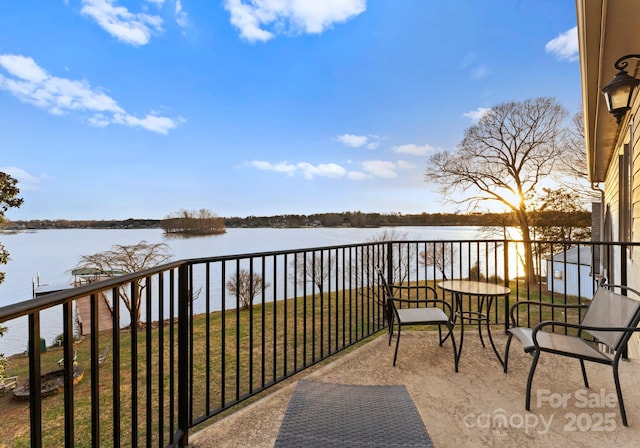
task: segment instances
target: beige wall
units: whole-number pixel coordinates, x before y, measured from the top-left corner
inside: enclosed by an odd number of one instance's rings
[[[631,211],[631,241],[640,241],[640,106],[637,95],[633,109],[628,113],[620,127],[620,131],[615,150],[611,159],[604,185],[605,197],[605,208],[609,205],[611,222],[611,241],[623,241],[619,232],[620,212],[619,189],[619,160],[618,156],[623,154],[624,144],[630,144],[631,154]],[[627,266],[628,280],[628,286],[640,291],[640,248],[630,248],[627,252],[625,258]],[[634,358],[640,358],[640,334],[636,333],[629,344],[629,355]],[[620,274],[618,266],[610,280],[614,283],[619,283]],[[621,260],[621,254],[617,249],[613,255],[616,260]]]

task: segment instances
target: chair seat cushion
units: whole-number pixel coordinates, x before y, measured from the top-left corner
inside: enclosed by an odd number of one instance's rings
[[[537,334],[537,339],[541,350],[562,353],[570,355],[575,355],[582,358],[590,358],[597,359],[608,362],[611,359],[579,337],[568,335],[539,331]],[[507,330],[512,334],[522,343],[525,352],[533,352],[534,346],[532,335],[533,329],[524,327],[517,327]]]
[[[433,323],[445,323],[449,320],[448,317],[444,311],[438,308],[432,307],[424,307],[420,308],[405,308],[396,310],[401,324]]]

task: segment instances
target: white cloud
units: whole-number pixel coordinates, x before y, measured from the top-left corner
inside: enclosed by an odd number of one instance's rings
[[[98,127],[105,127],[109,125],[110,123],[109,119],[103,114],[95,114],[87,119],[87,121],[90,125]]]
[[[342,143],[347,146],[355,148],[366,146],[367,149],[374,150],[380,146],[380,142],[376,141],[371,141],[371,139],[379,140],[383,138],[373,134],[368,135],[368,136],[352,134],[344,134],[337,137],[336,136],[336,140]]]
[[[556,58],[560,60],[565,60],[570,62],[577,61],[579,58],[577,27],[575,27],[561,34],[560,34],[545,45],[546,52],[555,55]]]
[[[0,166],[0,171],[10,175],[12,177],[18,181],[17,187],[22,191],[37,190],[37,184],[43,179],[47,177],[43,175],[39,176],[35,176],[31,174],[25,170],[21,168],[13,166]]]
[[[391,149],[396,153],[408,154],[418,156],[423,156],[431,152],[434,148],[427,144],[420,146],[413,144],[407,144],[405,145],[397,146]]]
[[[343,134],[345,135],[337,136],[337,140],[346,145],[352,147],[357,148],[355,147],[360,147],[366,144],[368,140],[367,136],[356,135],[350,134]]]
[[[362,164],[364,170],[372,176],[380,178],[394,178],[398,176],[397,170],[402,170],[413,169],[417,166],[409,162],[401,160],[394,162],[379,160],[372,160],[366,161]]]
[[[359,171],[349,171],[347,174],[347,178],[351,180],[358,181],[364,180],[370,178],[371,176]]]
[[[21,79],[35,83],[43,81],[48,77],[45,71],[40,68],[31,58],[27,58],[17,55],[0,55],[0,64],[12,75]]]
[[[123,6],[118,6],[116,0],[82,0],[81,14],[90,17],[97,22],[99,26],[116,38],[124,42],[135,46],[139,46],[148,44],[151,38],[152,34],[163,32],[162,25],[163,21],[160,16],[143,13],[133,13]],[[157,1],[153,1],[157,6],[161,6],[162,2]]]
[[[327,177],[336,178],[345,176],[346,172],[345,168],[333,163],[325,164],[320,164],[315,166],[306,162],[302,162],[297,165],[299,169],[301,169],[306,179],[311,179],[315,176]]]
[[[400,169],[407,170],[416,168],[416,165],[410,162],[403,160],[398,160],[396,163],[397,167]]]
[[[189,26],[190,22],[187,14],[183,9],[181,0],[176,0],[175,5],[175,10],[176,22],[181,28],[185,28]]]
[[[319,34],[329,28],[335,23],[344,22],[366,10],[366,0],[324,0],[320,1],[292,0],[224,0],[224,7],[231,15],[230,21],[240,32],[241,37],[251,42],[271,40],[277,34],[285,32],[296,33]]]
[[[177,126],[177,122],[171,118],[158,116],[154,114],[147,114],[143,119],[127,114],[114,114],[114,122],[118,124],[123,124],[132,127],[139,126],[147,130],[166,135],[169,131]],[[184,120],[178,120],[178,122],[182,122]]]
[[[262,170],[266,170],[284,173],[292,175],[296,172],[296,166],[287,162],[281,162],[277,164],[272,164],[268,162],[264,161],[250,161],[249,165]]]
[[[9,92],[25,103],[32,104],[49,112],[54,115],[59,115],[72,112],[87,116],[86,121],[93,126],[105,126],[113,123],[126,125],[132,127],[139,127],[162,134],[166,134],[184,120],[180,119],[176,120],[166,117],[159,116],[154,113],[148,114],[143,118],[138,118],[128,113],[112,98],[99,89],[92,88],[88,82],[51,76],[31,58],[20,55],[0,55],[0,68],[5,70],[9,76],[5,76],[0,70],[0,89]]]
[[[387,161],[377,160],[372,160],[363,162],[363,168],[369,173],[376,177],[387,178],[393,178],[397,177],[397,167],[395,163]]]
[[[332,163],[315,165],[305,162],[301,162],[296,164],[292,164],[287,162],[282,162],[275,164],[268,162],[255,160],[248,163],[249,165],[262,170],[272,171],[294,175],[296,171],[301,171],[305,178],[310,179],[314,178],[315,176],[336,178],[345,176],[347,172],[342,166]]]
[[[294,164],[287,162],[282,162],[275,164],[269,162],[254,160],[245,164],[261,170],[278,172],[287,174],[291,176],[299,172],[307,179],[312,179],[318,177],[340,178],[345,177],[350,180],[357,181],[374,178],[382,178],[389,179],[398,177],[398,170],[407,170],[416,168],[415,164],[402,160],[394,162],[379,160],[371,160],[362,162],[362,170],[356,170],[348,171],[342,166],[334,163],[330,163],[314,165],[306,162],[301,162]]]
[[[488,108],[484,108],[480,107],[475,110],[464,113],[463,112],[463,116],[471,119],[474,123],[478,123],[481,118],[488,112],[492,109]]]

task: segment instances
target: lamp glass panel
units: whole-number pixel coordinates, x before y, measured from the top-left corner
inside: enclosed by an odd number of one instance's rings
[[[611,95],[611,103],[609,106],[609,110],[614,110],[623,107],[628,107],[630,102],[631,96],[634,86],[621,86],[616,89]]]

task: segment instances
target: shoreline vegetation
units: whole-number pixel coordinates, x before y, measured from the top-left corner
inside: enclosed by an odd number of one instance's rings
[[[220,217],[212,214],[203,218],[198,217],[200,212],[179,212],[164,219],[88,220],[44,219],[6,221],[0,224],[0,231],[11,232],[24,230],[89,228],[94,229],[129,229],[162,228],[168,234],[196,235],[225,233],[225,228],[289,228],[312,227],[351,227],[424,226],[487,226],[510,227],[518,224],[511,213],[475,213],[461,214],[449,213],[419,214],[343,212],[339,213],[323,213],[308,215],[297,215],[293,214],[268,216]],[[573,222],[576,226],[587,227],[591,225],[591,213],[585,211],[572,213],[550,212],[544,217],[550,222],[557,222],[560,213]]]
[[[160,226],[166,235],[197,236],[222,234],[226,232],[224,219],[219,217],[210,211],[205,209],[197,211],[182,210],[171,215],[160,221]]]

